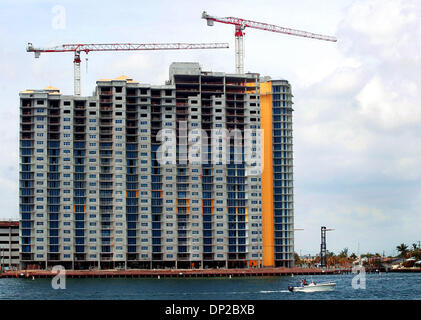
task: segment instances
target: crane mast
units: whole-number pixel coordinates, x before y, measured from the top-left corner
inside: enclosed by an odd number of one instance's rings
[[[321,229],[321,241],[320,260],[320,266],[323,268],[327,267],[327,256],[326,237],[326,232],[329,231],[333,231],[336,229],[329,229],[324,226],[322,226]]]
[[[65,44],[57,46],[45,48],[35,48],[32,43],[28,43],[26,52],[34,52],[35,58],[39,58],[41,53],[62,52],[74,52],[74,94],[80,97],[81,91],[81,78],[80,65],[81,61],[80,56],[83,51],[86,54],[92,51],[133,51],[156,50],[177,50],[200,49],[218,49],[229,48],[228,43],[139,43],[126,43],[104,44]]]
[[[202,14],[202,18],[207,20],[207,26],[213,26],[215,22],[230,24],[235,26],[235,59],[236,73],[243,74],[244,72],[244,31],[246,27],[279,33],[302,37],[333,42],[338,41],[335,37],[298,30],[292,29],[270,24],[255,21],[232,17],[219,17],[208,15],[205,10]]]

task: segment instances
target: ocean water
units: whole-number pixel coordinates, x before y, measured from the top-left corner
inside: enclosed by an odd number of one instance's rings
[[[57,299],[79,299],[88,300],[107,299],[174,300],[284,300],[291,299],[295,300],[304,299],[319,300],[330,299],[348,300],[359,299],[382,299],[421,300],[421,274],[413,273],[382,273],[380,274],[366,274],[365,289],[353,289],[352,280],[355,274],[310,276],[306,280],[313,280],[317,282],[332,281],[336,282],[336,289],[331,292],[307,293],[292,293],[287,290],[288,285],[298,285],[301,277],[242,278],[174,279],[66,279],[66,289],[53,290],[50,279],[0,279],[0,300],[9,299],[28,299],[32,300]]]

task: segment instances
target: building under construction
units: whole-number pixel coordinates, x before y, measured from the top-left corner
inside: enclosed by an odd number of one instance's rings
[[[198,63],[174,63],[170,66],[169,81],[164,85],[146,85],[126,77],[98,80],[95,94],[89,97],[62,95],[57,88],[49,87],[42,90],[25,90],[20,93],[20,189],[21,267],[38,265],[41,269],[60,264],[69,269],[104,268],[222,268],[272,266],[292,267],[294,262],[292,117],[292,96],[290,84],[285,80],[272,80],[255,73],[231,74],[220,72],[203,72]]]

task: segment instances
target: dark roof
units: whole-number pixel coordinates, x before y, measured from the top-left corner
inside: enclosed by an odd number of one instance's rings
[[[10,227],[17,226],[17,227],[19,226],[19,222],[17,221],[0,221],[0,227]]]

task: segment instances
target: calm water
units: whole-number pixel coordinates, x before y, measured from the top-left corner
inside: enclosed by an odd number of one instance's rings
[[[51,280],[45,279],[0,279],[0,299],[152,299],[185,300],[196,299],[203,300],[232,299],[281,300],[290,299],[421,299],[421,274],[381,273],[383,274],[366,274],[366,290],[356,290],[352,288],[351,282],[354,275],[311,276],[306,279],[317,281],[334,281],[337,285],[335,291],[331,292],[309,293],[290,293],[287,289],[288,284],[298,284],[300,277],[289,277],[226,279],[228,278],[206,279],[72,279],[67,279],[65,290],[53,290],[51,286]]]

